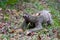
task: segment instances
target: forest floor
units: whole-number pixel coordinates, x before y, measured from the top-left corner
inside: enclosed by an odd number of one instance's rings
[[[31,13],[33,14],[33,13],[36,13],[38,10],[37,9],[34,9],[34,6],[33,7],[31,3],[29,3],[25,5],[29,5],[24,7],[24,5],[21,6],[18,6],[16,5],[17,7],[16,8],[18,8],[18,10],[17,9],[6,9],[6,10],[4,10],[2,8],[0,8],[0,40],[60,40],[60,28],[59,27],[51,27],[50,26],[45,28],[45,27],[41,30],[37,32],[35,32],[35,34],[34,35],[28,36],[26,35],[26,31],[23,31],[20,27],[24,20],[22,17],[24,11],[25,11],[25,9],[26,9],[26,11],[28,11],[31,14]],[[40,3],[41,5],[44,6],[45,9],[48,9],[48,7],[46,3],[42,1],[40,1]],[[27,10],[28,8],[31,8],[32,10],[29,9],[29,10]],[[44,9],[42,8],[42,9]],[[35,10],[33,11],[33,10]],[[37,5],[38,6],[38,5]],[[26,9],[27,8],[27,9]],[[31,11],[31,12],[30,11]]]

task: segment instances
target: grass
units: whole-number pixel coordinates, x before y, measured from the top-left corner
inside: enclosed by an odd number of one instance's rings
[[[60,26],[60,21],[59,23],[60,19],[60,13],[59,9],[56,9],[57,6],[56,5],[55,6],[56,2],[52,2],[48,0],[46,3],[48,4],[48,8],[51,12],[53,18],[54,24],[54,26],[49,26],[48,25],[47,30],[51,30],[50,31],[54,28],[59,28]],[[32,2],[30,2],[34,5],[35,9],[29,8],[25,8],[25,10],[27,13],[32,14],[38,11],[45,9],[45,7],[44,6],[40,4],[41,3],[37,1],[33,3]],[[46,30],[45,32],[45,26],[44,29],[38,32],[38,34],[41,34],[39,35],[43,34],[47,34]],[[7,21],[9,20],[9,15],[7,14],[4,15],[4,20]],[[8,35],[4,35],[2,36],[3,40],[5,38],[8,40],[9,35],[8,37]],[[4,6],[3,8],[6,8],[6,4],[5,6],[6,3],[5,4],[3,3],[0,4],[2,6],[0,7]],[[32,40],[37,40],[35,36],[33,36]],[[13,22],[11,25],[12,27],[15,26]],[[12,3],[10,2],[7,3],[11,4],[9,3],[14,4],[17,2]],[[15,6],[11,7],[14,8],[14,7]],[[22,21],[21,18],[20,21]],[[14,21],[14,20],[13,19],[13,21]],[[21,23],[20,22],[20,24],[21,24]],[[25,39],[26,39],[26,38],[25,37]],[[52,40],[53,40],[53,39],[52,38]]]

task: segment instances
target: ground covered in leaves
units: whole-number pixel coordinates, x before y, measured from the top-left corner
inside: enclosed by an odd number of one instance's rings
[[[60,40],[60,14],[58,6],[57,8],[53,7],[56,6],[54,4],[54,2],[50,1],[46,2],[48,1],[38,1],[40,2],[37,1],[33,3],[32,2],[30,3],[26,3],[24,2],[21,6],[19,3],[15,5],[14,4],[14,9],[9,9],[9,7],[8,9],[9,5],[6,9],[0,8],[0,40]],[[32,35],[28,36],[26,35],[26,31],[25,31],[20,28],[22,23],[23,23],[24,19],[22,18],[23,12],[26,12],[30,14],[34,14],[41,10],[43,10],[44,9],[49,9],[50,10],[53,17],[54,22],[54,26],[43,27],[43,29],[34,33],[34,36],[32,32]],[[52,5],[51,6],[51,4],[52,4]],[[53,6],[53,5],[54,5],[55,6]]]

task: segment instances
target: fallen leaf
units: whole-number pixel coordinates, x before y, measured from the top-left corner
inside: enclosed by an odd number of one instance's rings
[[[60,33],[58,31],[57,34],[57,38],[60,39]]]
[[[23,29],[19,28],[20,29],[16,29],[15,32],[16,33],[23,33],[24,32]]]
[[[37,40],[41,40],[41,38],[39,34]]]

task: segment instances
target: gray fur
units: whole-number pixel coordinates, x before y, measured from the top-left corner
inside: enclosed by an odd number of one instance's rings
[[[23,18],[25,19],[25,21],[29,23],[30,21],[30,23],[34,23],[35,24],[35,28],[28,30],[31,31],[35,31],[43,29],[42,28],[42,23],[44,23],[48,25],[51,25],[53,21],[52,22],[52,17],[51,13],[47,10],[43,10],[41,11],[40,11],[36,14],[40,14],[37,16],[32,16],[28,14],[25,14]]]

